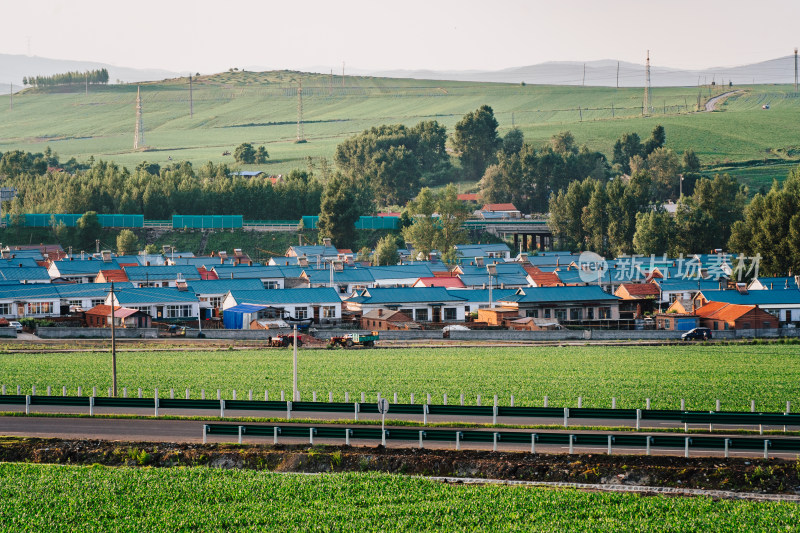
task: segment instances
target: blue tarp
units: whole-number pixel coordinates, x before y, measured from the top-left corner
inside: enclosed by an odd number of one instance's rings
[[[244,319],[243,315],[257,312],[268,307],[264,305],[244,304],[239,304],[223,311],[223,322],[225,329],[243,329]]]

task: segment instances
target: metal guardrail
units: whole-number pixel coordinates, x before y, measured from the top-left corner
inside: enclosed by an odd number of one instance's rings
[[[418,441],[421,449],[426,441],[454,442],[457,451],[463,443],[493,443],[493,450],[497,451],[499,443],[520,444],[530,444],[531,453],[536,453],[536,444],[569,446],[569,454],[574,453],[575,446],[606,446],[610,455],[614,448],[644,448],[649,456],[653,448],[683,449],[686,458],[690,456],[690,449],[723,450],[728,458],[730,451],[762,451],[767,459],[770,451],[790,453],[800,452],[800,438],[739,438],[704,436],[692,436],[591,433],[570,434],[562,432],[487,431],[448,429],[370,428],[360,427],[352,428],[330,425],[309,427],[301,426],[206,424],[203,428],[203,443],[207,443],[208,435],[232,436],[236,434],[241,445],[245,436],[273,436],[273,444],[279,444],[280,438],[308,438],[309,444],[314,444],[314,438],[343,439],[348,446],[352,440],[373,440]]]
[[[497,423],[499,417],[514,418],[550,418],[560,420],[564,427],[569,427],[570,420],[581,419],[602,419],[636,421],[636,429],[640,429],[640,423],[644,420],[657,420],[683,423],[688,431],[689,424],[716,425],[722,424],[748,426],[758,426],[761,431],[765,425],[778,426],[800,426],[800,414],[752,412],[627,409],[491,406],[477,406],[397,403],[391,405],[391,414],[420,415],[426,425],[429,415],[459,417],[474,416],[491,417],[493,425]],[[156,417],[159,409],[208,410],[218,410],[223,418],[226,410],[267,411],[285,411],[287,419],[291,419],[292,413],[319,412],[351,414],[357,420],[360,413],[369,414],[378,414],[377,404],[368,402],[323,402],[204,399],[106,397],[96,396],[61,396],[12,394],[0,396],[0,405],[25,405],[27,414],[36,405],[88,407],[91,416],[95,407],[153,408]]]

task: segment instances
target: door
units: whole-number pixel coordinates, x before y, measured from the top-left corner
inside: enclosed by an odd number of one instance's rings
[[[442,322],[441,317],[441,308],[439,307],[434,307],[432,311],[432,320],[435,324],[436,323]]]

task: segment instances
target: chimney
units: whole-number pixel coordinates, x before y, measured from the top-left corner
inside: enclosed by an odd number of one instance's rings
[[[221,256],[220,257],[220,264],[223,265],[224,265],[225,261],[225,258]]]
[[[774,283],[771,282],[770,285],[770,290],[773,290],[774,288]],[[787,287],[788,285],[788,279],[787,281]]]
[[[150,261],[146,261],[145,264],[145,266],[149,267],[151,265]]]
[[[105,262],[110,262],[111,260],[111,251],[109,250],[104,250],[101,252],[102,260]]]
[[[252,260],[248,260],[247,264],[249,265],[247,266],[252,266],[253,263]]]
[[[383,316],[383,310],[384,309],[380,308],[378,310],[378,316],[381,317]]]
[[[328,247],[332,246],[331,241],[331,239],[326,237],[327,238],[323,238],[323,245],[327,247]]]
[[[176,280],[176,287],[179,291],[184,292],[188,291],[188,286],[186,280],[179,276]]]

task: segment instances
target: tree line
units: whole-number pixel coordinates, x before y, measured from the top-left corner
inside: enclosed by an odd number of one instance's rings
[[[76,71],[44,76],[40,75],[23,77],[23,85],[27,86],[29,85],[35,88],[83,84],[87,83],[92,84],[107,84],[109,80],[109,75],[106,68],[92,70],[88,70],[84,72]]]

